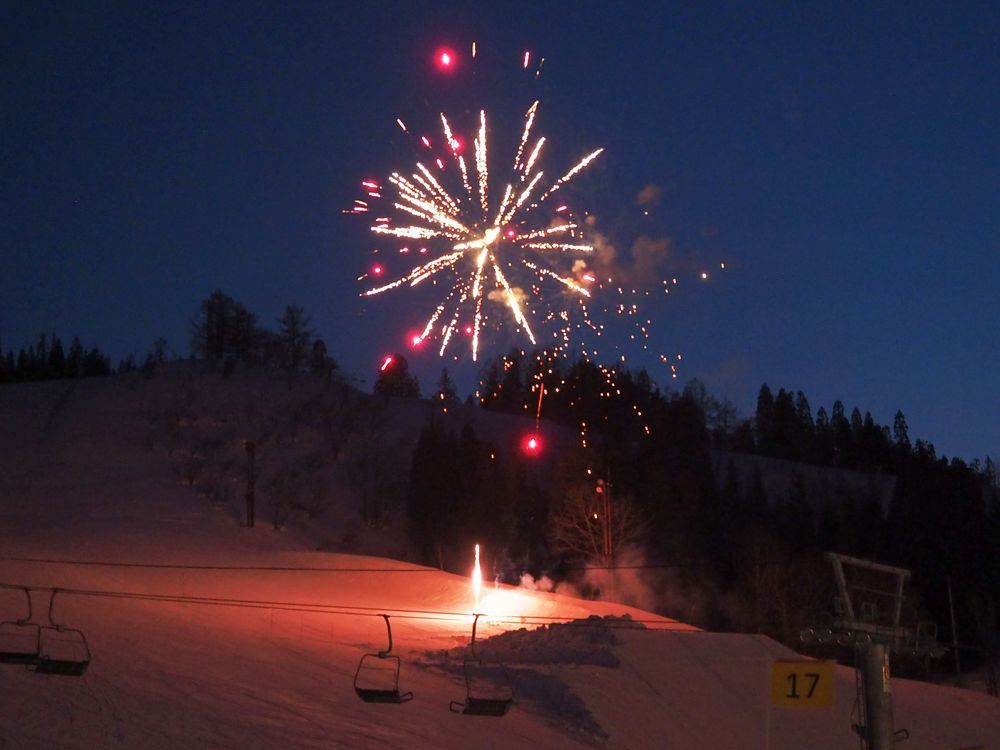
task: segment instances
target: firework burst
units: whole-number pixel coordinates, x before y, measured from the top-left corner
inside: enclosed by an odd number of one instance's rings
[[[488,147],[489,131],[486,111],[479,112],[471,163],[467,163],[462,145],[444,113],[439,118],[446,159],[417,160],[411,173],[392,172],[385,186],[374,180],[363,181],[366,198],[392,201],[371,227],[373,235],[398,240],[400,255],[411,254],[410,240],[420,242],[418,262],[409,264],[409,271],[363,292],[363,296],[372,296],[396,289],[417,287],[428,280],[445,288],[442,299],[428,315],[420,333],[413,338],[414,344],[437,339],[441,356],[445,354],[458,331],[467,334],[473,361],[478,357],[483,329],[491,322],[496,328],[510,323],[533,344],[568,344],[572,317],[587,322],[587,303],[596,276],[587,271],[587,258],[595,249],[584,240],[580,225],[563,205],[550,209],[548,199],[600,156],[601,147],[587,154],[557,179],[548,178],[540,166],[546,137],[531,138],[540,102],[534,101],[526,112],[521,136],[509,168],[501,170],[502,180],[491,184]],[[383,275],[385,266],[379,264],[359,278],[369,282]],[[369,213],[372,209],[368,200],[357,199],[351,213]],[[432,141],[423,135],[420,142],[429,149]],[[403,132],[410,132],[403,120],[396,120]],[[574,317],[566,313],[573,306],[581,313]]]
[[[395,290],[432,287],[438,296],[428,302],[420,327],[406,334],[411,347],[434,341],[440,354],[458,356],[467,348],[475,362],[493,333],[512,328],[521,346],[510,351],[513,358],[533,357],[530,392],[537,395],[536,434],[540,423],[543,395],[557,395],[566,384],[558,361],[579,357],[597,365],[603,384],[601,399],[621,397],[616,373],[630,366],[622,347],[629,346],[648,363],[653,322],[640,308],[656,293],[668,294],[678,283],[677,277],[661,278],[659,265],[669,241],[640,236],[632,250],[632,261],[616,262],[616,248],[595,230],[586,238],[583,228],[594,229],[595,216],[573,212],[566,188],[604,153],[600,147],[580,156],[569,169],[550,167],[550,140],[535,133],[541,104],[535,99],[525,111],[518,138],[506,141],[491,129],[486,110],[480,110],[457,128],[443,112],[434,117],[434,132],[424,133],[397,117],[396,124],[419,152],[410,169],[392,172],[385,180],[368,179],[361,182],[362,194],[346,212],[373,216],[369,230],[379,239],[378,260],[357,278],[367,286],[362,296],[371,297]],[[434,58],[439,72],[453,73],[460,59],[452,49],[439,49]],[[677,378],[681,354],[660,353],[656,358],[671,379]],[[647,218],[660,190],[649,184],[635,199]],[[525,52],[522,67],[538,79],[545,61]],[[498,396],[482,380],[477,395],[483,403]],[[490,156],[497,139],[508,145],[500,159]],[[588,422],[581,420],[581,443],[587,446]],[[513,366],[512,357],[502,357],[503,369]],[[637,418],[645,420],[637,403],[632,405]],[[392,366],[392,357],[385,358],[381,370]],[[699,268],[701,281],[708,280],[708,272]],[[643,434],[650,435],[650,426],[643,421]],[[475,42],[470,57],[478,58]]]

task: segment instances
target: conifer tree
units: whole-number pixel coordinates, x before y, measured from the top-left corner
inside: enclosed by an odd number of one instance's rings
[[[81,377],[83,372],[83,363],[85,356],[85,352],[78,337],[74,336],[72,339],[67,358],[67,369],[70,377]]]
[[[215,362],[231,357],[246,362],[250,360],[255,349],[257,331],[254,316],[241,304],[221,291],[217,290],[202,302],[198,313],[192,323],[192,333],[191,350],[194,355]]]
[[[908,428],[906,418],[901,410],[897,410],[893,424],[893,439],[896,445],[900,448],[906,450],[910,449],[910,440],[908,434]]]
[[[84,359],[83,372],[83,377],[103,376],[111,374],[111,366],[109,361],[100,351],[95,345],[87,354]]]
[[[779,456],[795,460],[800,457],[801,442],[798,417],[791,393],[781,387],[774,401],[772,431],[772,437],[773,449]]]
[[[420,398],[419,384],[415,376],[409,374],[408,363],[401,354],[393,354],[382,368],[374,386],[374,394],[382,396],[394,396],[412,398]]]
[[[44,333],[40,335],[38,343],[35,348],[34,357],[34,365],[35,371],[33,375],[33,379],[45,379],[48,375],[48,348],[46,335]]]
[[[520,351],[512,349],[508,355],[503,359],[503,368],[497,400],[499,409],[514,412],[521,410],[525,400],[525,386],[522,374],[522,357]]]
[[[309,369],[312,374],[321,377],[329,378],[337,367],[337,363],[329,356],[325,342],[318,338],[313,341],[309,359]]]
[[[770,450],[774,424],[774,398],[768,386],[765,382],[759,390],[755,415],[755,429],[758,446]]]
[[[447,368],[442,368],[441,374],[437,383],[437,399],[442,402],[449,404],[454,403],[457,399],[457,391],[454,383],[450,377]]]
[[[860,411],[856,406],[852,411],[850,419],[851,432],[856,442],[859,439],[863,428],[863,419]]]
[[[63,378],[67,376],[67,364],[65,354],[61,340],[52,333],[50,348],[48,358],[47,372],[49,378]]]
[[[161,336],[154,339],[151,353],[155,364],[163,364],[166,360],[166,353],[168,344],[167,339]]]

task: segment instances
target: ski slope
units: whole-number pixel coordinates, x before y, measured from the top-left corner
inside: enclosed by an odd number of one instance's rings
[[[40,675],[14,665],[0,665],[0,748],[685,748],[850,748],[858,745],[850,726],[855,694],[853,669],[835,668],[834,706],[820,709],[770,709],[768,676],[772,659],[795,657],[792,651],[763,636],[713,633],[623,605],[487,584],[477,607],[468,578],[381,557],[309,551],[307,533],[243,528],[231,510],[214,507],[174,477],[157,451],[143,448],[135,437],[149,391],[166,383],[107,380],[4,386],[0,397],[0,584],[34,587],[35,613],[44,615],[47,588],[58,587],[54,619],[85,632],[93,658],[83,677]],[[894,679],[895,726],[910,730],[906,750],[996,746],[1000,741],[1000,702],[984,694]],[[479,655],[504,661],[513,684],[515,704],[503,718],[465,716],[449,711],[449,703],[466,696],[460,660],[470,640],[473,610],[482,613],[476,638]],[[362,655],[387,647],[383,612],[391,617],[394,652],[402,658],[400,689],[414,692],[413,700],[400,705],[365,704],[354,694],[354,674]],[[0,591],[0,618],[23,617],[24,593],[6,588]]]

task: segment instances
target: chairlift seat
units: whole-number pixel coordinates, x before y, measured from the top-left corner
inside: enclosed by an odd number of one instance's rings
[[[38,624],[23,622],[5,621],[0,624],[0,663],[20,665],[28,665],[35,664],[38,659]]]
[[[388,703],[397,704],[407,702],[413,698],[413,692],[400,693],[399,689],[380,689],[355,687],[356,694],[364,701],[371,703]]]
[[[33,664],[28,665],[28,669],[40,674],[67,676],[82,676],[89,665],[91,656],[86,639],[82,631],[72,628],[43,626],[39,630],[37,657]]]
[[[463,665],[466,685],[466,699],[462,701],[451,701],[450,708],[453,712],[468,715],[501,717],[505,715],[514,701],[513,689],[507,671],[502,664],[486,665],[479,659],[466,659]],[[483,686],[481,680],[475,681],[470,673],[470,665],[473,672],[486,668],[493,668],[498,669],[505,687],[492,691],[493,695],[473,695]]]
[[[451,701],[449,707],[452,712],[472,716],[484,716],[501,717],[505,715],[514,701],[514,693],[509,674],[502,663],[487,665],[476,654],[475,646],[477,625],[480,614],[475,614],[473,622],[472,635],[467,656],[463,662],[463,670],[466,688],[466,699],[462,701]],[[505,687],[491,695],[473,695],[474,681],[470,672],[470,666],[473,672],[485,667],[498,669]]]
[[[464,702],[458,701],[452,701],[450,707],[453,712],[468,715],[500,717],[504,716],[513,703],[513,698],[483,698],[468,696]]]
[[[89,665],[89,658],[86,660],[80,660],[58,659],[43,657],[38,657],[33,664],[35,673],[42,674],[65,676],[82,676]]]
[[[399,704],[407,702],[413,698],[413,693],[409,691],[401,693],[399,689],[399,681],[401,662],[398,656],[391,654],[392,648],[392,635],[388,616],[383,614],[388,633],[388,645],[387,649],[373,653],[364,654],[359,661],[354,678],[354,689],[359,698],[368,703]],[[364,681],[363,675],[368,676],[377,662],[387,662],[391,663],[392,679],[392,686],[373,686],[359,684],[359,680]]]

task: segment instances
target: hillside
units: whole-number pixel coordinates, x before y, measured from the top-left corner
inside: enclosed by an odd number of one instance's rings
[[[503,660],[510,673],[517,703],[503,719],[469,717],[449,712],[449,702],[464,697],[460,654],[468,643],[475,604],[469,579],[387,558],[406,546],[394,509],[379,529],[360,521],[356,494],[335,470],[317,469],[327,488],[323,512],[312,520],[295,508],[280,531],[263,514],[254,530],[242,527],[242,439],[265,439],[274,457],[261,476],[281,469],[276,456],[330,448],[314,420],[277,420],[289,402],[323,405],[321,383],[291,385],[246,372],[231,381],[179,371],[149,380],[128,377],[4,386],[0,398],[0,583],[67,590],[56,598],[55,619],[85,632],[93,658],[82,678],[35,675],[16,665],[0,665],[0,746],[7,748],[567,747],[736,748],[765,747],[769,664],[793,652],[763,636],[711,633],[627,606],[489,584],[478,607],[481,654]],[[1000,740],[1000,703],[985,695],[897,679],[893,684],[897,725],[911,731],[907,749],[984,746]],[[771,711],[769,733],[773,748],[846,748],[857,744],[850,727],[854,695],[854,671],[837,667],[833,708]],[[404,705],[364,704],[351,686],[361,654],[386,647],[382,612],[391,616],[395,650],[403,659],[400,687],[416,696]],[[174,459],[188,449],[193,417],[201,436],[227,436],[201,471],[230,488],[212,495],[202,491],[202,474],[190,484]],[[424,405],[406,404],[386,418],[388,445],[402,446],[425,417]],[[257,417],[236,424],[214,420],[224,398],[255,405]],[[24,592],[0,590],[2,619],[24,616]],[[170,448],[161,417],[184,404],[178,442]],[[36,614],[44,618],[45,592],[33,592]],[[584,619],[578,627],[554,624]]]

